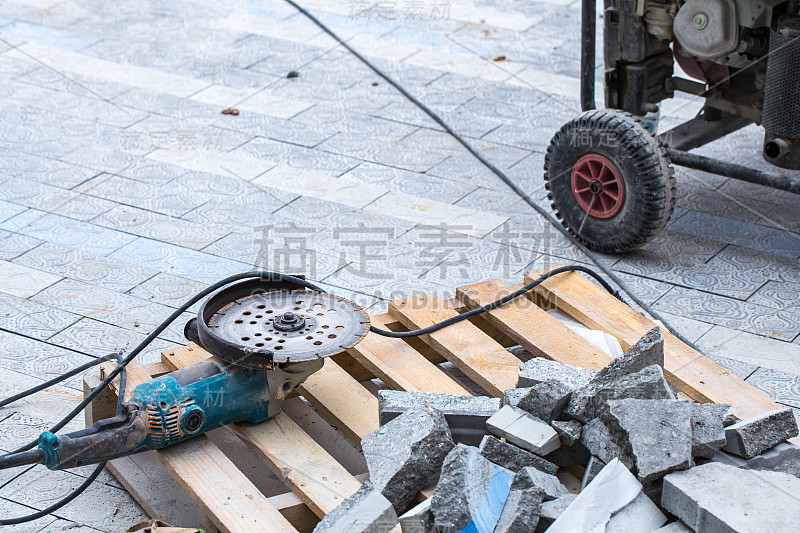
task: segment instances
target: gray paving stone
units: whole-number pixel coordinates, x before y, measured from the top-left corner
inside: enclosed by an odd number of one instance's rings
[[[422,406],[407,411],[371,433],[361,441],[362,449],[370,474],[370,480],[374,488],[379,491],[391,502],[398,513],[402,512],[419,491],[435,479],[439,472],[445,457],[455,445],[443,414],[427,406]]]
[[[494,529],[494,533],[528,533],[534,530],[538,524],[544,492],[534,487],[529,489],[518,490],[512,489],[504,505],[497,524]]]
[[[551,475],[555,475],[558,469],[556,465],[524,449],[500,440],[490,435],[485,435],[480,444],[480,453],[486,458],[496,464],[514,472],[517,472],[523,468],[528,467],[533,467]]]
[[[731,532],[792,531],[800,519],[800,507],[796,498],[800,491],[800,479],[785,473],[748,470],[743,470],[727,465],[712,462],[686,471],[673,473],[664,478],[662,501],[664,508],[677,517],[695,531],[720,532]]]
[[[561,497],[568,494],[568,490],[560,481],[557,477],[532,467],[524,467],[515,475],[513,483],[511,487],[512,490],[523,490],[535,488],[542,492],[543,501],[550,501]]]
[[[538,383],[529,387],[505,390],[504,404],[517,407],[547,422],[551,422],[560,416],[570,399],[573,389],[559,381],[552,380]]]
[[[764,470],[778,471],[793,475],[800,477],[800,447],[790,443],[785,442],[777,445],[764,452],[749,459],[744,459],[740,457],[720,451],[713,456],[714,461],[745,469]]]
[[[428,498],[399,517],[399,520],[402,533],[433,533],[434,523],[434,518],[431,509],[432,498]]]
[[[357,492],[346,499],[323,518],[314,529],[314,533],[382,533],[390,530],[399,523],[397,516],[390,502],[376,489],[369,482],[365,482]]]
[[[563,445],[566,446],[571,446],[578,442],[580,438],[582,430],[582,425],[578,422],[573,420],[569,421],[556,421],[551,422],[551,426],[555,428]]]
[[[533,358],[521,365],[517,386],[521,388],[530,387],[536,384],[552,380],[560,381],[573,390],[582,386],[589,382],[596,373],[596,371],[589,369],[583,369],[541,357]]]
[[[472,523],[496,524],[502,509],[483,505],[487,497],[497,501],[504,501],[508,496],[514,477],[512,472],[494,464],[480,455],[476,448],[459,444],[446,456],[440,479],[433,494],[431,507],[434,515],[436,527],[446,531],[459,531]]]
[[[798,426],[796,418],[792,410],[786,409],[769,411],[755,417],[741,421],[725,428],[726,442],[723,448],[726,451],[747,459],[751,458],[790,438],[796,437],[798,433]]]
[[[486,427],[491,433],[538,455],[547,455],[560,447],[560,441],[555,430],[543,421],[514,406],[506,405],[486,421]]]
[[[706,403],[708,404],[692,404],[692,457],[712,458],[722,446],[726,444],[725,429],[722,421],[729,412],[731,405],[725,404]]]

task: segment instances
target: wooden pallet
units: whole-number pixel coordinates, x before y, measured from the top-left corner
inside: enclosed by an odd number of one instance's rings
[[[378,426],[378,404],[368,381],[376,377],[392,389],[470,395],[469,388],[437,365],[448,361],[490,394],[501,398],[505,389],[515,387],[521,361],[504,348],[519,344],[535,355],[583,367],[602,368],[610,358],[546,313],[545,309],[558,308],[590,328],[603,330],[617,338],[626,349],[656,325],[578,273],[565,273],[543,282],[536,290],[493,311],[417,339],[392,339],[370,334],[357,346],[326,361],[324,367],[299,387],[297,392],[356,444]],[[352,474],[286,412],[260,424],[233,424],[228,428],[281,479],[291,493],[267,498],[210,438],[201,436],[156,453],[166,469],[221,532],[308,532],[318,520],[359,488],[361,481]],[[730,403],[737,417],[746,418],[779,407],[774,401],[713,361],[695,351],[664,330],[666,379],[695,401]],[[493,280],[457,288],[456,298],[444,301],[430,294],[391,302],[388,313],[370,317],[375,326],[396,330],[424,327],[494,300],[520,287]],[[128,391],[151,377],[190,365],[208,357],[208,353],[194,345],[163,352],[161,364],[128,366]],[[115,401],[114,391],[101,395],[87,412],[87,422],[110,415]],[[535,271],[526,276],[526,282],[540,275]],[[89,390],[93,382],[88,379],[85,388]],[[148,509],[148,501],[139,501]]]

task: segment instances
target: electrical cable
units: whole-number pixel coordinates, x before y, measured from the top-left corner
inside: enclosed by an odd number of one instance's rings
[[[305,16],[379,76],[392,86],[406,98],[424,112],[458,142],[481,163],[505,183],[509,188],[555,227],[624,291],[634,302],[662,324],[674,335],[683,342],[697,351],[703,353],[700,349],[687,339],[656,311],[648,304],[635,295],[629,287],[609,268],[602,264],[598,256],[577,240],[553,215],[537,204],[518,186],[498,168],[484,157],[446,123],[441,117],[412,95],[397,82],[367,59],[307,10],[292,0],[284,0]]]

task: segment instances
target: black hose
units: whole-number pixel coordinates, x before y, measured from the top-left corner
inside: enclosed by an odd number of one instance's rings
[[[597,255],[592,252],[581,243],[557,220],[548,212],[537,204],[517,185],[493,164],[486,159],[461,136],[452,129],[441,117],[412,95],[396,81],[373,64],[312,14],[293,0],[284,0],[305,16],[368,67],[377,75],[390,84],[405,97],[424,112],[458,142],[482,164],[497,176],[516,194],[544,217],[610,278],[638,305],[667,328],[673,334],[684,343],[701,353],[703,352],[676,330],[656,311],[648,304],[636,296],[619,277],[609,268],[603,265]]]

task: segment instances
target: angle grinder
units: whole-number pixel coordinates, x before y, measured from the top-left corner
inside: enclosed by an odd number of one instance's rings
[[[119,415],[98,422],[86,429],[67,434],[41,433],[36,448],[3,457],[7,466],[41,463],[54,470],[101,462],[142,451],[160,449],[231,423],[246,421],[257,423],[279,414],[283,401],[298,385],[323,366],[325,358],[338,354],[357,344],[369,332],[369,316],[358,304],[330,293],[314,290],[293,282],[252,279],[228,286],[211,295],[201,306],[196,317],[187,323],[184,332],[187,339],[199,345],[212,355],[206,360],[137,385]]]

